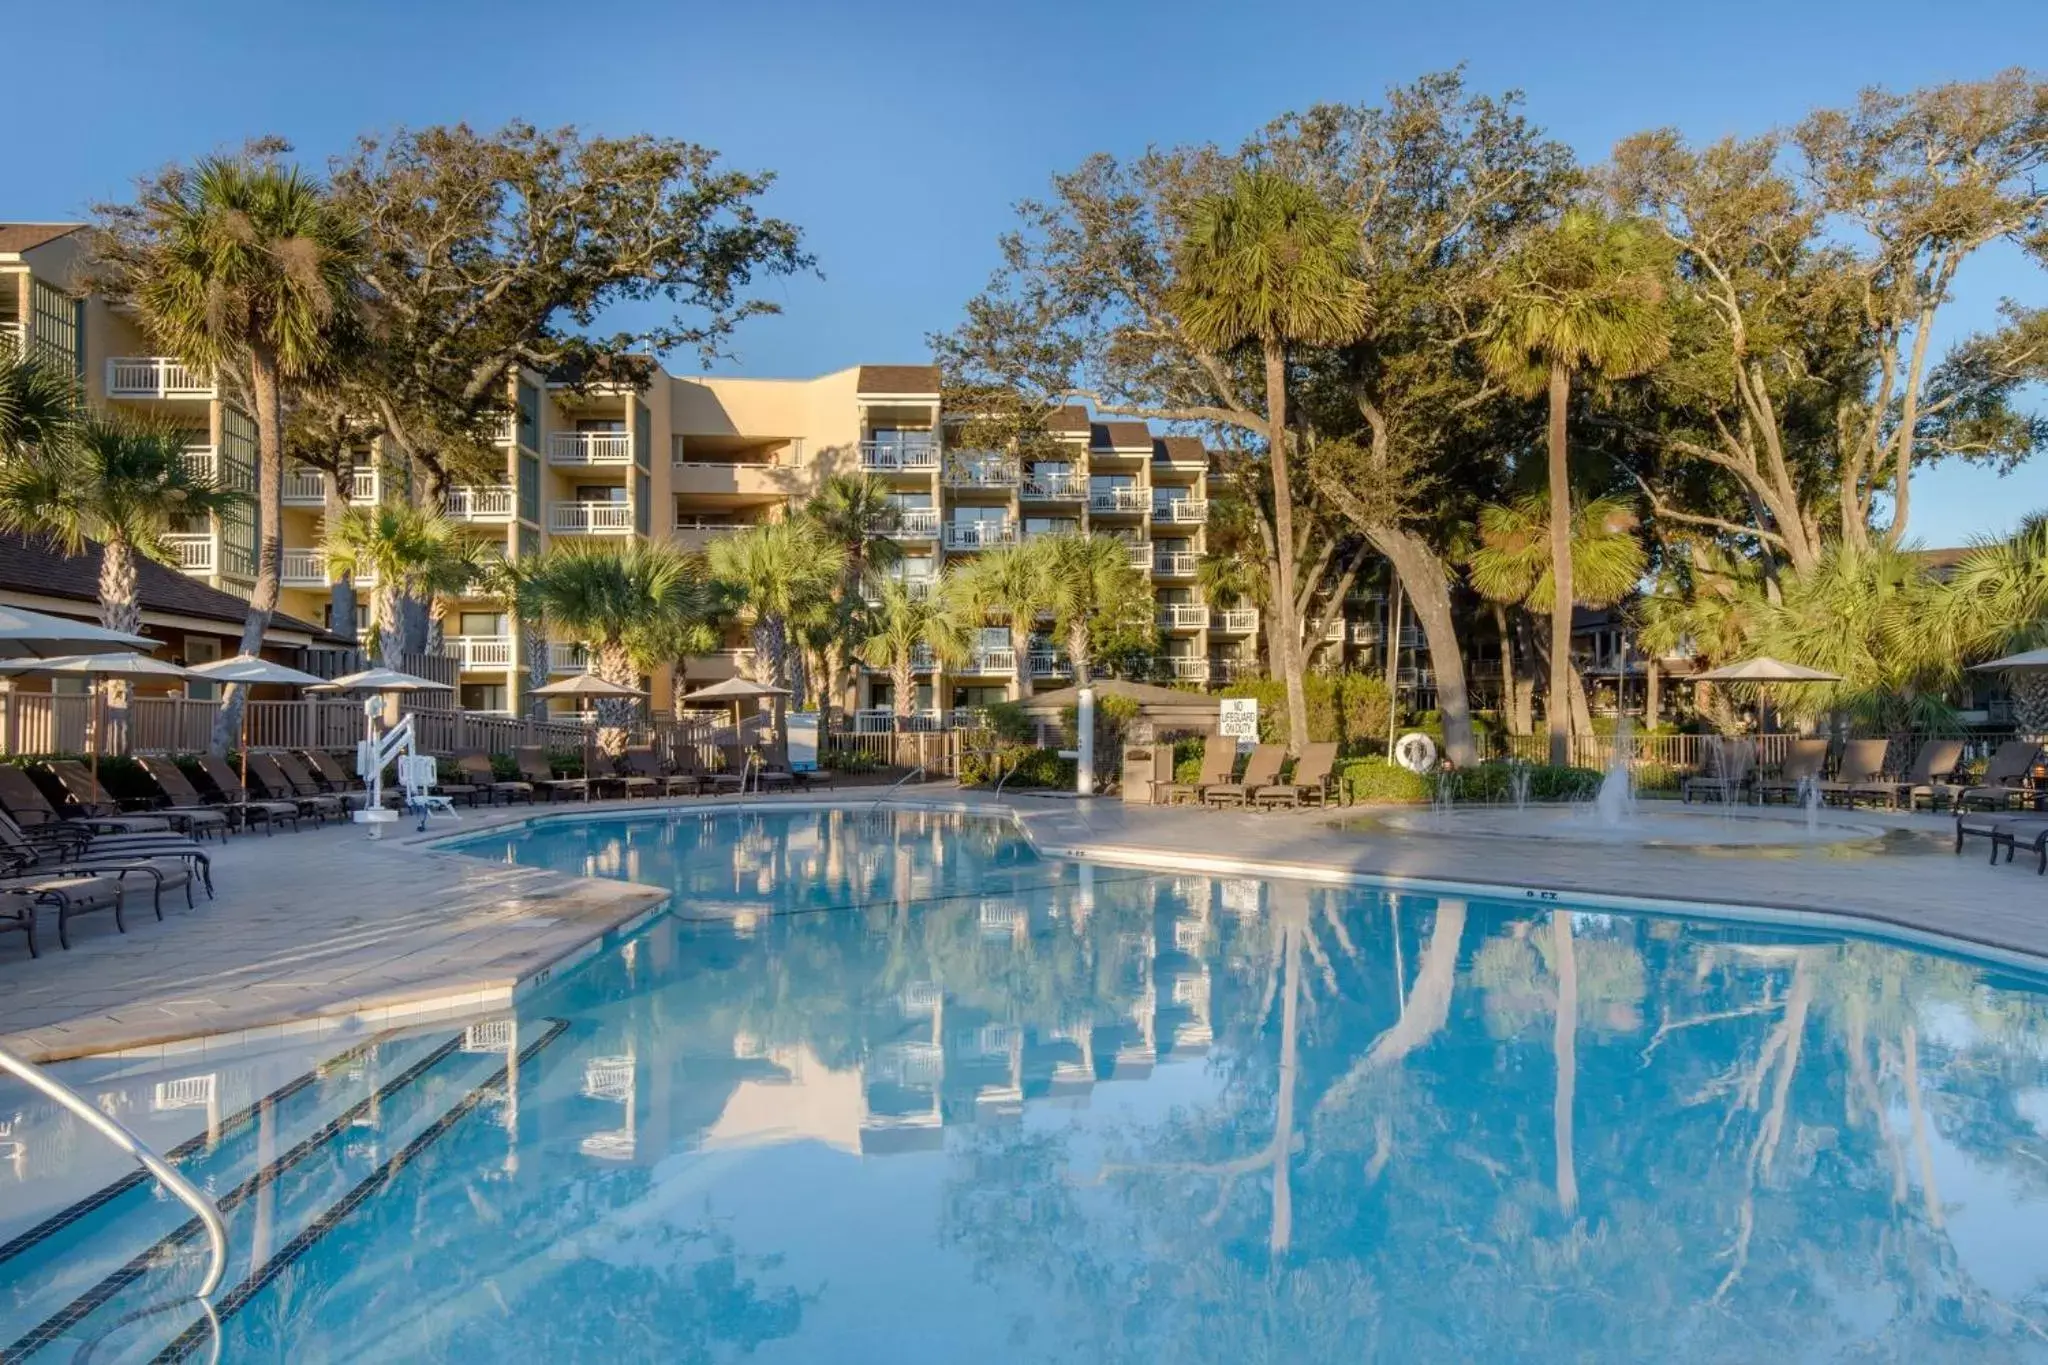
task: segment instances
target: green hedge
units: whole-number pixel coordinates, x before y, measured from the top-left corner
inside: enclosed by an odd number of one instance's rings
[[[1383,679],[1375,675],[1351,672],[1334,674],[1309,674],[1304,680],[1310,742],[1337,742],[1349,748],[1384,748],[1390,710],[1389,695]],[[1274,677],[1243,680],[1224,688],[1221,697],[1256,699],[1259,703],[1260,741],[1268,743],[1286,742],[1288,735],[1284,683]]]
[[[1074,760],[1061,758],[1055,749],[1032,749],[1018,756],[1014,750],[996,753],[968,752],[961,755],[959,779],[962,786],[994,786],[1015,764],[1015,770],[1003,784],[1006,788],[1034,788],[1072,791],[1076,781],[1076,765]]]
[[[1416,774],[1379,758],[1349,760],[1339,765],[1336,778],[1345,800],[1353,802],[1420,803],[1435,799],[1437,776]],[[1589,769],[1529,764],[1531,802],[1565,801],[1589,798],[1598,790],[1602,775]],[[1511,798],[1513,775],[1517,765],[1505,763],[1486,763],[1452,773],[1452,797],[1457,802],[1484,803],[1505,802]]]

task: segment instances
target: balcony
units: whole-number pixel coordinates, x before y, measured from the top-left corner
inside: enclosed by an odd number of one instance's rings
[[[1029,655],[1030,675],[1034,678],[1063,678],[1073,676],[1070,662],[1056,651],[1048,649],[1033,649]]]
[[[786,497],[796,489],[796,471],[790,467],[763,462],[715,461],[690,461],[671,463],[671,490],[679,496],[717,496]]]
[[[1154,553],[1152,565],[1154,575],[1160,577],[1182,578],[1195,576],[1198,557],[1195,551],[1169,551],[1161,550]]]
[[[751,529],[754,524],[750,523],[687,517],[678,517],[674,526],[674,539],[681,548],[698,551],[705,550],[713,540]]]
[[[866,471],[882,473],[899,472],[927,472],[938,468],[940,461],[940,447],[935,437],[920,439],[901,439],[882,441],[862,441],[859,448],[861,468]]]
[[[1008,460],[989,458],[964,459],[956,455],[945,470],[943,481],[947,487],[970,489],[1007,489],[1017,487],[1020,481],[1018,466]]]
[[[1206,605],[1185,603],[1169,603],[1161,606],[1157,614],[1157,622],[1161,629],[1180,631],[1199,630],[1206,628],[1210,613]]]
[[[444,502],[444,512],[452,520],[468,522],[510,522],[513,518],[516,491],[510,486],[484,486],[480,487],[452,487],[447,491]]]
[[[447,652],[458,661],[458,666],[465,671],[500,671],[512,666],[514,654],[513,641],[510,636],[493,635],[489,636],[455,636],[447,639]]]
[[[1346,623],[1340,616],[1328,622],[1321,637],[1322,642],[1333,643],[1342,643],[1346,637]]]
[[[1100,515],[1142,515],[1145,506],[1143,490],[1134,485],[1092,489],[1088,501],[1091,514]]]
[[[217,537],[211,533],[174,533],[162,535],[161,540],[173,564],[182,572],[197,574],[211,574],[216,571],[217,555]]]
[[[899,510],[896,514],[893,527],[888,533],[891,538],[902,540],[930,540],[938,537],[940,526],[939,511],[934,508],[907,508]]]
[[[1209,661],[1209,677],[1211,681],[1226,684],[1235,682],[1252,675],[1254,664],[1248,660],[1226,657],[1212,657]]]
[[[186,476],[194,480],[218,486],[220,464],[215,448],[209,444],[190,444],[182,448],[180,462]]]
[[[138,357],[114,357],[107,360],[106,387],[108,398],[212,399],[217,391],[213,382],[175,358],[164,356],[142,356]]]
[[[561,467],[625,466],[633,463],[632,438],[627,432],[556,432],[547,436],[547,460],[550,465]]]
[[[299,549],[287,548],[282,551],[281,582],[283,587],[322,589],[328,586],[325,552],[315,549]]]
[[[852,711],[852,728],[857,733],[883,734],[900,731],[908,733],[923,732],[937,732],[945,728],[945,714],[935,710],[919,711],[900,717],[890,707],[870,707]]]
[[[892,584],[904,590],[910,601],[927,601],[932,594],[935,577],[928,574],[903,576],[888,575],[883,582]],[[879,589],[870,589],[869,602],[878,605],[880,601]]]
[[[1016,670],[1016,658],[1014,649],[1004,648],[991,648],[973,650],[955,670],[959,675],[1013,675]]]
[[[0,359],[14,358],[25,353],[27,342],[25,325],[19,321],[0,321]]]
[[[582,673],[590,671],[592,664],[588,652],[581,643],[550,643],[549,648],[549,665],[551,673]]]
[[[1179,524],[1201,524],[1207,519],[1207,501],[1189,498],[1154,501],[1151,518],[1156,522]]]
[[[1015,523],[1007,521],[952,522],[944,527],[944,547],[949,551],[973,551],[1017,542],[1017,528]]]
[[[1259,611],[1255,608],[1217,609],[1211,613],[1210,630],[1233,634],[1254,634],[1259,628]]]
[[[630,504],[623,502],[601,502],[558,501],[550,504],[548,528],[554,534],[595,535],[630,535],[634,529],[634,510]]]
[[[1350,644],[1360,646],[1369,646],[1378,644],[1383,636],[1383,627],[1379,621],[1355,621],[1348,624],[1347,637]]]
[[[281,499],[285,506],[324,507],[326,496],[327,480],[323,471],[302,465],[290,465],[284,472]]]
[[[1210,669],[1207,658],[1171,657],[1160,661],[1162,672],[1176,682],[1206,683],[1209,679]]]
[[[1128,562],[1130,567],[1141,572],[1148,572],[1152,567],[1152,550],[1148,543],[1140,541],[1127,542]]]
[[[1086,494],[1080,481],[1071,475],[1047,475],[1025,477],[1020,486],[1020,498],[1025,501],[1046,502],[1080,501]]]

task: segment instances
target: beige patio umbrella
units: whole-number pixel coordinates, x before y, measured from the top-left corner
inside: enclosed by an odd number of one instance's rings
[[[645,690],[605,680],[593,673],[583,673],[533,689],[528,695],[539,697],[585,697],[594,699],[645,698]],[[586,724],[584,779],[586,803],[592,798],[592,774],[594,765],[595,712]]]
[[[192,672],[187,668],[137,653],[102,653],[64,657],[18,659],[0,664],[0,672],[14,676],[83,676],[89,679],[91,702],[88,720],[87,746],[93,779],[97,782],[98,739],[103,707],[103,695],[98,684],[103,677],[187,679]]]
[[[145,652],[161,647],[159,641],[82,622],[7,605],[0,605],[0,659],[37,658],[64,659],[93,654]]]
[[[249,685],[268,684],[308,687],[324,686],[326,679],[253,655],[241,654],[232,657],[192,666],[188,671],[195,676],[214,682]],[[247,742],[248,708],[245,703],[241,710],[238,740],[242,786],[247,789]]]
[[[388,668],[378,667],[328,680],[322,680],[308,690],[344,692],[369,692],[454,691],[454,686]]]
[[[2048,648],[2041,648],[1970,666],[1973,671],[1994,671],[2001,670],[2022,671],[2048,669]]]
[[[778,702],[792,695],[790,689],[754,682],[745,678],[734,677],[712,684],[679,698],[679,703],[711,701],[723,704],[729,702],[733,707],[733,718],[735,738],[739,736],[740,702],[747,700],[774,699]]]
[[[1689,682],[1734,682],[1752,684],[1794,684],[1841,682],[1840,675],[1785,662],[1770,656],[1759,656],[1753,659],[1692,675]],[[1764,731],[1770,718],[1769,701],[1760,701],[1764,713],[1759,717],[1759,729]]]

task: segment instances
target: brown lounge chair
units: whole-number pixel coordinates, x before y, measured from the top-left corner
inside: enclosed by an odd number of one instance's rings
[[[2040,756],[2040,746],[2033,741],[2016,739],[2004,742],[1989,760],[1983,778],[1975,785],[1963,786],[1939,785],[1937,789],[1958,810],[1972,802],[1979,802],[1996,809],[2009,809],[2014,796],[2031,794],[2024,785]]]
[[[10,764],[0,764],[0,806],[23,826],[68,823],[89,829],[137,832],[167,832],[170,824],[157,816],[102,817],[86,815],[67,821],[50,802],[27,772]]]
[[[57,778],[72,802],[92,816],[119,816],[121,807],[91,772],[77,760],[51,760],[46,765]],[[190,804],[171,802],[165,806],[146,808],[146,814],[163,818],[174,828],[196,839],[203,838],[209,830],[225,837],[229,820],[224,812],[195,801]]]
[[[1306,744],[1289,781],[1261,787],[1251,793],[1251,803],[1261,808],[1292,807],[1310,804],[1320,807],[1327,805],[1329,786],[1338,747],[1333,741]]]
[[[457,762],[465,781],[486,798],[486,803],[494,805],[501,799],[508,805],[521,800],[531,804],[534,798],[534,788],[530,781],[499,779],[488,755],[472,752],[458,757]]]
[[[367,791],[362,780],[344,769],[331,753],[317,748],[297,751],[312,776],[328,794],[345,796],[362,795],[367,801]]]
[[[544,751],[538,747],[530,746],[517,749],[515,757],[523,779],[532,785],[536,791],[545,791],[550,802],[564,796],[582,797],[591,792],[588,782],[583,778],[569,779],[557,778]]]
[[[347,818],[341,799],[317,790],[300,791],[273,753],[252,750],[246,756],[249,775],[264,796],[274,801],[289,801],[295,804],[302,816],[311,815],[321,826],[329,816],[339,820]]]
[[[1243,772],[1238,782],[1217,784],[1205,788],[1202,795],[1204,804],[1215,807],[1243,807],[1249,804],[1251,793],[1277,783],[1287,753],[1283,744],[1259,745],[1247,761]]]
[[[1708,749],[1700,771],[1680,778],[1681,802],[1690,803],[1695,797],[1734,800],[1738,794],[1744,794],[1757,780],[1755,743],[1748,740],[1723,741],[1722,747]],[[1732,769],[1735,780],[1731,785],[1724,785],[1724,773],[1719,769],[1724,762]]]
[[[1204,791],[1211,787],[1229,783],[1234,773],[1237,756],[1234,738],[1213,734],[1205,738],[1200,774],[1194,783],[1173,782],[1155,785],[1152,793],[1157,804],[1179,804],[1183,802],[1200,802]]]
[[[1953,773],[1961,758],[1963,743],[1957,740],[1931,740],[1922,744],[1905,777],[1898,781],[1880,781],[1859,785],[1851,794],[1852,803],[1856,796],[1883,798],[1895,809],[1902,804],[1909,810],[1916,809],[1921,798],[1926,797],[1931,809],[1940,790],[1949,786],[1942,779]]]
[[[2018,849],[2024,847],[2037,858],[2037,875],[2048,875],[2048,815],[1988,813],[1993,824],[1991,861],[1995,864],[2000,846],[2005,849],[2007,863],[2012,862]]]
[[[172,860],[201,881],[211,900],[214,895],[209,854],[197,842],[177,832],[95,834],[73,823],[25,828],[6,815],[0,813],[0,862],[19,864],[36,863],[46,873],[53,867],[70,868],[101,864]],[[192,901],[187,880],[188,904]]]
[[[0,931],[20,931],[26,934],[31,958],[40,956],[34,933],[38,908],[46,905],[57,909],[60,945],[69,949],[68,924],[74,916],[102,909],[113,909],[118,930],[125,934],[124,891],[118,876],[76,876],[0,880]]]
[[[1853,806],[1856,791],[1874,787],[1881,778],[1889,741],[1884,739],[1861,739],[1849,741],[1844,745],[1835,780],[1820,782],[1822,801],[1838,799],[1844,804]]]
[[[296,831],[299,824],[301,808],[297,802],[290,801],[253,798],[234,770],[221,758],[209,754],[198,756],[197,760],[208,781],[214,786],[224,803],[237,810],[245,821],[261,821],[265,826],[266,834],[271,833],[271,825],[280,820],[289,821]]]
[[[1793,740],[1787,756],[1776,774],[1757,783],[1758,800],[1767,804],[1775,795],[1789,802],[1802,799],[1804,783],[1821,783],[1829,746],[1825,738]]]
[[[763,791],[770,787],[794,788],[794,776],[785,769],[769,766],[741,745],[719,745],[724,770],[712,776],[713,793],[744,792],[750,779],[756,791]]]
[[[16,828],[13,834],[0,835],[0,877],[45,881],[82,876],[110,876],[125,886],[129,878],[147,878],[153,894],[153,909],[161,921],[163,890],[185,890],[188,908],[195,904],[191,886],[197,879],[185,853],[198,851],[195,842],[178,835],[176,846],[105,848],[89,845],[83,849],[43,847],[26,840]]]
[[[694,772],[664,770],[659,758],[651,747],[637,746],[627,748],[622,760],[630,794],[634,790],[635,782],[645,782],[649,790],[658,786],[663,795],[696,794],[701,790],[701,781]]]

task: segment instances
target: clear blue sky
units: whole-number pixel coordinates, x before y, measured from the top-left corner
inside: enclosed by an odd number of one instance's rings
[[[611,133],[649,131],[703,142],[741,166],[778,171],[771,209],[803,225],[826,277],[779,286],[786,313],[748,326],[726,370],[798,376],[861,362],[914,361],[988,275],[1011,204],[1090,152],[1199,140],[1233,143],[1271,116],[1319,100],[1370,100],[1419,74],[1464,62],[1477,89],[1525,91],[1531,117],[1593,159],[1630,130],[1672,124],[1696,138],[1760,130],[1874,83],[1901,87],[1983,75],[2019,61],[2048,66],[2048,5],[2039,0],[1976,0],[1931,8],[1919,0],[1729,0],[1702,9],[1623,0],[1545,6],[1482,0],[1435,6],[1368,0],[1301,0],[1289,5],[1182,3],[830,3],[605,6],[502,0],[365,0],[319,5],[192,0],[173,6],[101,0],[88,23],[69,5],[18,5],[6,23],[10,51],[36,54],[32,86],[17,86],[1,220],[69,218],[97,198],[124,193],[137,171],[269,131],[287,136],[315,164],[365,128],[459,120],[490,126],[514,117]],[[2007,528],[2025,511],[2048,506],[2048,462],[2006,478],[1946,468],[1916,481],[1913,534],[1931,545]],[[1981,326],[2002,294],[2048,303],[2048,279],[1993,261],[1966,278],[1951,330]],[[85,72],[75,92],[55,82],[68,70]]]

